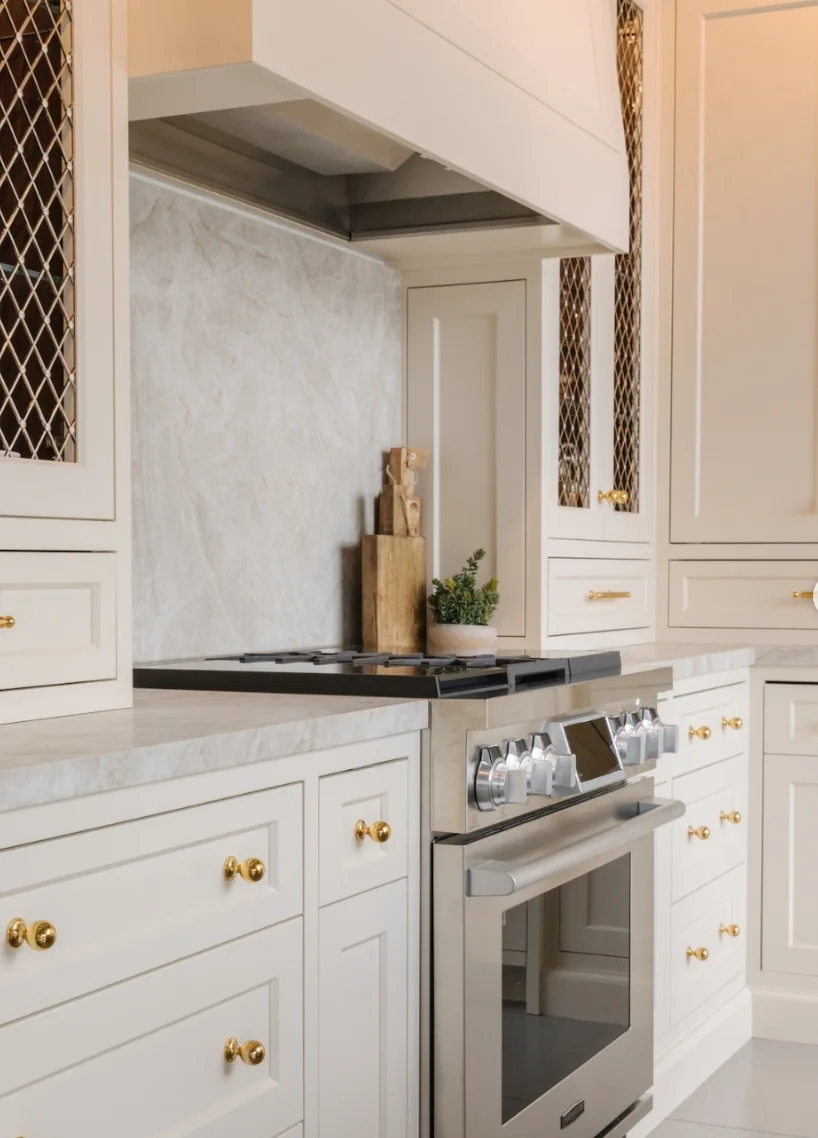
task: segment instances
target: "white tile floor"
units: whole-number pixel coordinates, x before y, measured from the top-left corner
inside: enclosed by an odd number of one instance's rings
[[[749,1138],[748,1134],[786,1136],[790,1138],[818,1138],[818,1047],[754,1039],[724,1065],[651,1134],[651,1138]]]

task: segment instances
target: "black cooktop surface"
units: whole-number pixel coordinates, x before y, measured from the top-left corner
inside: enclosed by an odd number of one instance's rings
[[[585,653],[574,656],[501,652],[494,655],[468,658],[428,656],[422,653],[355,650],[306,649],[247,653],[139,666],[134,669],[134,682],[136,687],[285,693],[363,695],[405,698],[478,698],[512,693],[531,686],[550,686],[621,673],[621,660],[618,652]]]

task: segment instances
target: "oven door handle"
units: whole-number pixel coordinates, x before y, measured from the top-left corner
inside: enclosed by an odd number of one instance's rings
[[[637,801],[628,816],[606,829],[534,860],[525,862],[488,861],[466,870],[466,895],[472,897],[494,897],[511,895],[578,866],[596,857],[621,848],[685,814],[684,802],[671,799],[654,798]]]

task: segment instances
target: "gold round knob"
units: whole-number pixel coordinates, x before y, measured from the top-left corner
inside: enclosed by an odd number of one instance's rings
[[[354,830],[356,841],[363,842],[367,836],[377,843],[381,844],[387,842],[391,836],[391,827],[386,821],[378,821],[368,826],[363,819],[359,819],[356,823]]]
[[[266,870],[265,864],[259,858],[250,858],[240,863],[234,856],[229,856],[224,863],[224,876],[226,880],[231,881],[240,876],[243,880],[253,883],[259,882],[264,878]]]
[[[691,839],[695,837],[701,840],[709,840],[711,833],[710,829],[706,826],[701,826],[697,828],[690,826],[688,828],[688,838]]]
[[[19,949],[25,944],[34,949],[42,951],[49,949],[55,944],[57,937],[56,928],[49,922],[44,920],[36,921],[28,927],[22,918],[16,918],[9,923],[6,932],[6,939],[9,946],[14,949]]]
[[[742,816],[740,812],[736,810],[728,812],[720,811],[720,822],[727,822],[734,825],[740,824],[742,820]]]
[[[731,729],[735,731],[741,730],[743,727],[743,721],[740,717],[736,716],[735,717],[729,718],[723,717],[721,721],[722,729]]]
[[[691,726],[688,731],[688,739],[692,741],[694,737],[704,741],[711,739],[712,731],[708,726],[704,726],[697,728]]]
[[[14,627],[16,622],[14,617],[10,615],[5,616],[0,616],[0,629],[10,629]]]
[[[702,947],[695,949],[689,946],[685,952],[688,959],[694,958],[700,962],[704,962],[708,960],[710,955],[709,951],[706,947]]]
[[[227,1063],[233,1063],[238,1057],[245,1064],[254,1066],[259,1065],[263,1062],[266,1056],[266,1049],[260,1041],[252,1040],[240,1045],[236,1037],[230,1037],[224,1045],[224,1056]]]
[[[626,505],[629,501],[630,497],[629,492],[622,490],[612,489],[605,492],[600,490],[597,497],[600,504],[606,501],[613,505]]]
[[[722,924],[719,928],[719,936],[726,935],[732,938],[736,938],[740,936],[741,930],[737,924],[731,924],[726,926]]]

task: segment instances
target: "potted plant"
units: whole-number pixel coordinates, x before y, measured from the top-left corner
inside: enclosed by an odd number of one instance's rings
[[[476,656],[495,652],[498,631],[489,622],[499,603],[498,582],[495,578],[478,588],[476,581],[479,563],[485,556],[485,550],[479,548],[469,557],[465,566],[458,574],[441,580],[436,578],[432,582],[434,591],[427,599],[435,621],[428,626],[427,647],[430,655]]]

